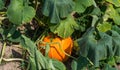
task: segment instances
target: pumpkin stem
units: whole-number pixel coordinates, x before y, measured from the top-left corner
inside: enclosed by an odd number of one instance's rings
[[[56,42],[52,44],[58,44],[60,49],[63,53],[69,57],[73,58],[74,60],[78,60],[76,58],[70,55],[63,50],[61,44],[59,42]]]

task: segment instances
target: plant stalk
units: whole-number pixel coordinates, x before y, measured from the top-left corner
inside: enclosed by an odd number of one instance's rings
[[[7,62],[12,61],[24,61],[24,59],[18,58],[11,58],[7,59],[5,58],[1,58],[5,61],[9,61]]]
[[[1,64],[3,57],[3,56],[5,52],[6,46],[6,42],[4,42],[1,52],[0,60],[0,64]]]

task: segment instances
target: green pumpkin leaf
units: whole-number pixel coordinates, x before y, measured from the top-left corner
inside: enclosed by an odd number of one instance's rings
[[[102,32],[107,32],[105,31],[111,30],[112,25],[111,24],[107,22],[103,22],[103,24],[98,24],[97,29]]]
[[[112,27],[112,31],[113,30],[120,34],[120,29],[117,25],[113,25]]]
[[[29,70],[33,70],[33,69],[37,70],[35,59],[33,57],[29,57]]]
[[[103,65],[106,66],[102,69],[105,70],[118,70],[118,69],[113,67],[108,64]]]
[[[87,56],[89,53],[88,54],[89,50],[88,52],[89,47],[95,47],[97,43],[97,42],[94,38],[93,31],[94,33],[94,29],[93,28],[89,28],[83,36],[78,40],[78,44],[81,50],[80,49],[80,54],[85,57],[87,57]]]
[[[63,63],[58,61],[59,60],[54,60],[49,58],[42,55],[38,49],[37,51],[37,48],[35,44],[33,43],[35,42],[33,42],[28,38],[26,36],[22,35],[20,44],[21,44],[22,47],[26,49],[29,53],[30,55],[28,59],[29,59],[29,65],[30,63],[29,70],[66,70],[66,69]]]
[[[7,37],[8,40],[15,43],[19,43],[21,40],[21,33],[19,31],[15,31],[8,39]]]
[[[93,3],[94,0],[75,0],[75,11],[81,13],[83,13],[86,9],[88,7],[94,4],[94,1]]]
[[[99,67],[99,61],[103,59],[105,59],[109,57],[112,57],[114,53],[113,52],[112,47],[113,49],[112,42],[112,37],[108,35],[105,33],[103,33],[99,32],[98,34],[100,35],[100,39],[97,40],[96,37],[96,35],[94,35],[95,30],[93,29],[95,28],[89,28],[82,37],[78,40],[77,39],[78,43],[78,44],[80,48],[80,55],[84,56],[85,57],[89,58],[89,60],[93,63],[95,67]]]
[[[27,6],[26,5],[23,9],[23,16],[22,23],[25,23],[31,21],[29,20],[33,20],[32,19],[35,15],[35,11],[33,7]]]
[[[112,27],[112,31],[113,30],[120,34],[120,29],[117,25],[113,25]]]
[[[35,49],[35,58],[34,58],[36,63],[37,69],[38,70],[47,69],[51,69],[48,67],[49,65],[47,58],[42,55],[39,50]]]
[[[107,16],[107,20],[109,18],[113,20],[116,25],[120,25],[120,19],[119,21],[120,16],[118,12],[115,10],[111,4],[109,4],[109,5],[105,13],[106,13],[108,17]],[[105,19],[105,18],[104,17],[104,19]]]
[[[105,0],[110,3],[111,3],[117,7],[120,7],[120,0]]]
[[[36,47],[32,41],[28,38],[26,36],[22,35],[21,38],[20,45],[28,51],[30,55],[29,58],[29,69],[32,70],[33,69],[37,70],[37,68],[35,60],[35,47]]]
[[[44,69],[48,69],[47,65],[48,67],[47,63],[48,65],[48,63],[46,58],[38,51],[36,46],[30,39],[23,35],[22,34],[21,42],[20,43],[22,47],[26,49],[29,53],[30,54],[29,58],[30,64],[30,70],[34,70],[33,69],[38,70],[41,69],[39,70]]]
[[[99,15],[97,16],[101,15],[101,11],[99,7],[94,7],[93,11],[90,13],[93,15]]]
[[[11,2],[9,6],[7,11],[7,15],[10,21],[15,24],[18,25],[22,24],[24,22],[25,23],[31,21],[31,20],[35,15],[35,11],[32,7],[28,6],[24,6],[23,2],[24,4],[23,0],[11,0]]]
[[[116,63],[120,63],[120,56],[115,56],[115,59]]]
[[[61,62],[57,60],[52,59],[52,63],[55,69],[56,70],[66,70],[66,69],[65,65]],[[53,69],[52,68],[52,70],[53,70]]]
[[[77,24],[72,16],[69,16],[67,19],[63,20],[61,20],[61,22],[59,24],[50,26],[50,30],[54,33],[59,35],[57,36],[63,37],[61,38],[65,38],[71,36],[71,35],[74,31],[74,30],[79,28],[78,24]]]
[[[112,41],[112,37],[105,33],[101,32],[99,32],[101,38],[98,40],[97,48],[98,52],[98,58],[99,60],[108,58],[113,56],[114,54],[112,48],[113,48]]]
[[[119,56],[120,58],[120,50],[119,52],[120,48],[120,34],[117,32],[113,30],[106,32],[112,37],[113,45],[113,50],[114,56]]]
[[[9,6],[7,11],[7,15],[10,21],[15,24],[18,25],[22,23],[22,14],[23,4],[23,0],[11,0],[11,2]]]
[[[115,9],[120,15],[120,8],[119,7]]]
[[[60,22],[60,18],[64,18],[68,16],[72,11],[74,6],[74,4],[72,0],[44,0],[44,5],[42,9],[42,11],[43,15],[48,16],[50,19],[50,23],[59,23]]]
[[[71,64],[71,66],[72,70],[77,70],[77,64],[78,66],[77,61],[73,60]]]
[[[3,0],[0,0],[0,10],[4,8],[4,4]]]
[[[22,46],[23,47],[27,50],[28,50],[29,54],[32,56],[34,56],[34,48],[36,47],[34,43],[27,37],[23,35],[21,37],[21,42],[20,43]]]
[[[72,69],[73,70],[86,70],[85,67],[88,67],[86,66],[90,64],[88,60],[86,60],[88,59],[82,56],[81,55],[78,59],[77,57],[77,60],[73,60],[71,65]]]
[[[110,57],[106,59],[106,61],[109,65],[114,66],[116,65],[115,60],[115,58],[114,57]]]

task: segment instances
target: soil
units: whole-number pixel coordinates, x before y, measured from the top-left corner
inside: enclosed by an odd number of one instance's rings
[[[12,58],[21,58],[22,57],[21,54],[21,49],[17,48],[19,47],[13,46],[6,46],[4,57],[5,58],[7,59]],[[11,61],[7,62],[9,61],[5,62],[7,61],[2,61],[2,63],[0,65],[0,70],[21,70],[21,66],[20,68],[21,62],[17,61]],[[2,48],[2,43],[0,43],[0,53]]]

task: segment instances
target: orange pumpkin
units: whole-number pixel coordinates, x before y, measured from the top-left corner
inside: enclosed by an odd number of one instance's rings
[[[45,42],[45,43],[50,43],[51,42],[51,44],[50,44],[50,49],[48,53],[48,55],[50,58],[56,59],[63,62],[65,61],[68,59],[68,56],[64,53],[65,51],[67,54],[71,55],[71,52],[72,52],[73,42],[72,40],[71,37],[65,38],[63,39],[57,36],[56,36],[53,39],[52,36],[47,36],[43,39],[43,42]],[[44,54],[45,53],[45,50],[42,49],[40,51]],[[39,44],[39,48],[40,48],[40,46],[43,46],[43,44]],[[61,51],[61,49],[64,50],[64,52],[63,51]],[[61,46],[61,49],[60,49],[60,46]],[[56,44],[59,43],[59,44]],[[44,45],[46,45],[44,44]]]

